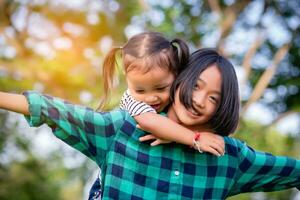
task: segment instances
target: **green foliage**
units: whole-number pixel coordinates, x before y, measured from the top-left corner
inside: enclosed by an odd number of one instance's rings
[[[43,163],[39,160],[35,158],[29,158],[24,161],[11,163],[9,166],[2,166],[0,172],[0,199],[7,200],[14,199],[27,200],[62,199],[60,197],[58,185],[53,181],[51,179],[49,171],[46,163]]]

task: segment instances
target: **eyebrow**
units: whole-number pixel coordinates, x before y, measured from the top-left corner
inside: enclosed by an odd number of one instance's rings
[[[164,84],[155,85],[155,87],[166,87],[172,84],[168,83],[162,83]]]
[[[212,90],[213,93],[217,93],[216,94],[221,96],[221,92],[217,90]],[[207,84],[207,82],[200,78],[198,78],[197,81],[204,82],[202,83]]]
[[[163,84],[155,85],[154,88],[165,87],[167,87],[171,85],[170,83],[167,83]],[[136,89],[145,89],[143,87],[137,86]]]

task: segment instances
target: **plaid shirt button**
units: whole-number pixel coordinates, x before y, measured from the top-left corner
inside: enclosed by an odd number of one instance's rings
[[[180,173],[177,169],[174,173],[177,177]]]

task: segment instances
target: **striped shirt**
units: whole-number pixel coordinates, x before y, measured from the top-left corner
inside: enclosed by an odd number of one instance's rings
[[[128,111],[131,116],[136,116],[145,113],[149,112],[154,113],[156,113],[155,109],[152,108],[152,107],[145,103],[140,101],[135,100],[129,93],[129,90],[126,90],[123,95],[121,99],[120,105],[120,109],[122,109]]]

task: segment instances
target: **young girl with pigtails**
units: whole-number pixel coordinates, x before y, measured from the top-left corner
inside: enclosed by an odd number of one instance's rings
[[[104,108],[109,98],[113,83],[115,68],[117,64],[117,52],[120,51],[121,53],[126,80],[128,88],[121,99],[120,108],[128,111],[138,123],[138,127],[153,134],[140,138],[142,140],[157,139],[150,144],[153,146],[167,142],[166,140],[174,141],[188,145],[193,146],[193,141],[194,133],[180,125],[170,120],[163,116],[156,114],[166,110],[170,103],[169,94],[171,86],[175,78],[182,70],[186,65],[189,55],[189,49],[185,42],[180,39],[175,39],[168,41],[162,34],[155,32],[148,32],[139,34],[134,36],[122,47],[112,48],[104,60],[103,68],[104,90],[104,95],[99,109]],[[203,140],[194,147],[201,152],[204,151],[220,156],[224,153],[224,146],[223,139],[218,137],[214,134],[204,132],[202,138],[208,138]],[[181,135],[190,136],[182,139]],[[174,135],[174,132],[178,132],[178,135]]]

